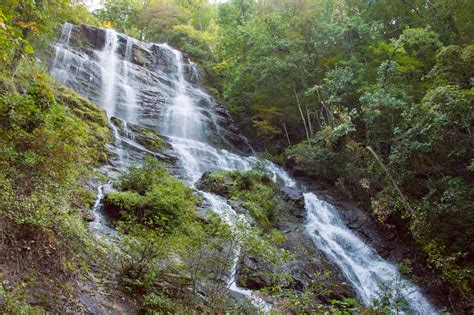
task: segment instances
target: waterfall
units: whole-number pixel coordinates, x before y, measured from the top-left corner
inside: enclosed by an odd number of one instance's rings
[[[116,116],[122,120],[120,127],[111,122],[115,141],[111,148],[116,156],[114,166],[121,171],[133,161],[137,161],[146,153],[153,153],[137,143],[129,124],[134,124],[146,127],[166,137],[178,159],[178,165],[187,184],[194,188],[197,181],[205,171],[232,170],[248,170],[256,165],[258,158],[251,154],[245,157],[244,150],[250,152],[248,141],[231,127],[231,119],[223,108],[218,105],[212,97],[199,87],[199,75],[195,66],[182,53],[166,44],[145,44],[114,31],[88,28],[87,32],[95,32],[105,39],[103,45],[96,44],[93,48],[74,47],[75,41],[71,41],[71,34],[75,27],[84,29],[89,27],[65,24],[58,42],[54,45],[55,56],[51,63],[50,73],[61,82],[105,109],[109,118]],[[348,229],[339,217],[337,209],[318,199],[313,193],[304,194],[308,219],[305,228],[317,248],[325,253],[342,272],[355,289],[361,302],[368,305],[377,294],[380,284],[400,275],[396,266],[386,261]],[[402,280],[405,287],[405,298],[411,311],[417,314],[434,314],[434,309],[421,293],[420,289],[407,280]],[[226,200],[211,193],[201,192],[212,208],[226,222],[231,225],[238,216]],[[270,306],[249,291],[238,287],[234,281],[240,252],[236,251],[228,283],[231,290],[248,298],[266,313]],[[268,162],[266,167],[276,180],[290,187],[296,186],[295,180],[275,164]],[[99,210],[100,199],[94,207],[94,212]],[[99,188],[99,196],[104,196],[103,188]]]
[[[239,259],[240,257],[240,248],[237,248],[234,253],[234,258],[232,262],[232,266],[230,272],[227,282],[230,290],[244,296],[251,301],[253,305],[254,305],[264,313],[269,313],[272,306],[259,297],[254,295],[251,290],[245,289],[236,285],[236,277]],[[229,224],[231,227],[235,226],[237,219],[245,220],[242,215],[238,215],[233,208],[229,205],[225,199],[208,192],[202,192],[203,196],[209,201],[212,207],[213,211],[221,217],[225,223]]]
[[[127,121],[132,123],[136,123],[136,116],[137,98],[135,90],[132,86],[133,80],[134,80],[132,67],[133,61],[132,51],[135,40],[131,37],[127,37],[125,56],[124,62],[122,62],[122,75],[124,78],[124,83],[122,86],[125,93],[125,99],[128,103],[128,106],[126,106],[126,111]]]
[[[372,300],[377,297],[380,286],[391,281],[396,281],[402,296],[411,312],[415,314],[435,314],[436,312],[429,302],[422,295],[418,287],[409,281],[402,279],[396,266],[384,260],[372,249],[347,228],[339,216],[336,208],[329,204],[319,199],[312,193],[305,193],[304,196],[308,217],[305,228],[317,247],[323,251],[341,270],[357,292],[359,300],[366,305],[370,305]]]
[[[117,46],[118,42],[116,32],[111,29],[106,29],[106,36],[105,47],[101,53],[100,60],[100,64],[102,72],[102,98],[101,103],[107,114],[111,116],[115,115],[116,109],[116,95],[115,91],[117,74],[116,72],[117,64],[117,58],[116,54]]]
[[[206,170],[212,165],[212,169],[221,170],[244,169],[250,169],[256,162],[255,158],[240,156],[214,147],[207,141],[204,130],[206,117],[201,114],[190,95],[199,95],[202,91],[188,83],[184,78],[184,69],[182,53],[166,45],[159,46],[171,56],[176,66],[175,81],[174,83],[176,94],[164,115],[162,123],[163,132],[171,139],[171,144],[180,157],[189,183],[193,186]],[[253,304],[267,314],[271,307],[260,298],[252,294],[252,291],[238,287],[236,283],[236,275],[240,252],[239,248],[234,254],[233,264],[228,282],[229,290],[246,296]],[[238,216],[229,204],[220,197],[208,192],[201,191],[204,198],[208,200],[213,211],[221,217],[228,225],[233,226]]]

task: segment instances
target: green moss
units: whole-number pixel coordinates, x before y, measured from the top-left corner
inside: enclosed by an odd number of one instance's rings
[[[152,131],[148,129],[144,128],[141,128],[141,132],[147,137],[144,140],[144,145],[149,149],[153,151],[158,151],[162,150],[165,146],[166,142]]]
[[[83,126],[88,135],[86,143],[83,145],[88,149],[85,153],[89,158],[88,160],[92,163],[103,163],[107,161],[107,152],[105,147],[108,142],[109,144],[111,135],[108,120],[105,111],[96,105],[87,100],[68,88],[60,85],[54,85],[55,96],[57,103],[66,107],[69,115],[83,122]]]
[[[234,199],[243,201],[243,207],[247,209],[255,221],[262,227],[266,229],[270,227],[278,211],[279,198],[276,184],[265,174],[257,170],[247,171],[249,172],[237,171],[231,171],[215,172],[208,175],[205,184],[210,190]]]

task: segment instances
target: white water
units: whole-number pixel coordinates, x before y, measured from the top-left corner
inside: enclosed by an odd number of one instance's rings
[[[253,294],[252,290],[245,289],[238,286],[237,287],[236,278],[240,253],[240,249],[238,246],[234,252],[234,257],[227,284],[230,290],[244,296],[250,300],[252,304],[264,313],[270,312],[272,306],[264,301],[263,299]],[[202,192],[203,196],[209,201],[212,207],[213,211],[221,217],[223,221],[233,227],[235,226],[238,220],[245,222],[245,218],[241,215],[238,215],[233,208],[229,205],[225,199],[208,192]]]
[[[321,200],[312,193],[305,193],[304,198],[308,216],[305,228],[307,233],[311,236],[316,246],[324,252],[341,270],[356,290],[359,300],[366,305],[370,305],[372,300],[378,297],[377,293],[381,284],[400,279],[400,274],[396,266],[383,259],[351,231],[346,226],[339,217],[338,210],[331,205]],[[418,287],[406,280],[400,280],[401,291],[410,311],[416,314],[436,314],[435,308],[423,297]]]
[[[177,155],[186,182],[193,187],[204,172],[219,170],[250,170],[257,162],[256,156],[243,156],[217,146],[210,139],[226,132],[226,127],[219,123],[220,116],[212,107],[214,100],[195,83],[187,82],[188,77],[194,82],[199,76],[195,66],[183,57],[182,53],[164,44],[158,45],[162,58],[167,60],[168,66],[151,69],[139,68],[134,64],[133,47],[140,42],[120,34],[126,41],[123,56],[119,54],[119,34],[111,30],[106,30],[106,42],[102,50],[94,50],[91,55],[69,46],[73,25],[66,24],[58,42],[54,47],[56,51],[50,73],[61,82],[69,86],[105,109],[109,117],[118,116],[124,122],[119,128],[110,123],[116,140],[111,149],[116,156],[111,163],[119,170],[126,169],[132,162],[139,161],[144,153],[153,153],[134,141],[134,135],[126,123],[135,123],[158,131],[167,137]],[[321,201],[312,194],[305,194],[305,202],[308,215],[306,230],[313,240],[315,245],[321,250],[339,267],[355,289],[361,302],[367,305],[377,294],[380,284],[399,275],[396,266],[384,260],[358,238],[343,224],[335,208]],[[434,309],[414,284],[404,281],[408,285],[407,298],[410,309],[417,314],[434,314]],[[238,216],[229,204],[222,198],[207,192],[201,192],[211,205],[213,210],[231,225]],[[236,251],[228,283],[230,289],[248,298],[266,313],[271,307],[249,291],[238,287],[235,282],[239,251]],[[296,186],[295,181],[276,165],[270,162],[266,169],[278,180],[288,186]],[[98,213],[103,193],[103,186],[99,191],[99,197],[93,209],[98,219],[92,226],[98,228],[106,223]],[[213,135],[210,129],[215,130]]]
[[[101,103],[108,115],[113,116],[115,115],[116,108],[116,104],[115,100],[116,96],[116,92],[115,87],[116,87],[117,67],[118,60],[116,53],[118,42],[117,35],[115,31],[108,28],[106,32],[106,37],[105,46],[101,54],[100,58],[100,62],[102,73],[102,98]]]
[[[131,37],[127,37],[127,39],[124,62],[122,62],[122,75],[124,78],[124,83],[122,86],[125,93],[125,98],[127,102],[126,111],[127,121],[131,123],[136,123],[137,117],[136,119],[137,103],[137,98],[135,90],[132,85],[134,79],[133,74],[133,70],[131,68],[133,61],[132,51],[135,40]]]
[[[102,202],[105,195],[104,190],[110,187],[112,183],[110,180],[108,183],[98,186],[96,199],[92,208],[92,212],[95,217],[94,221],[89,224],[90,228],[98,235],[104,235],[113,237],[117,237],[117,231],[110,227],[110,221],[104,214],[102,210]]]
[[[207,143],[204,131],[206,118],[198,110],[188,92],[192,95],[195,88],[184,79],[183,58],[180,52],[166,45],[159,45],[164,51],[168,51],[173,58],[176,65],[176,75],[175,88],[176,94],[169,107],[164,113],[162,127],[164,134],[168,136],[173,147],[179,155],[189,183],[193,186],[206,170],[231,170],[235,169],[246,170],[251,169],[257,160],[252,157],[244,157],[224,150],[220,150]],[[264,313],[268,313],[272,307],[249,290],[238,287],[236,283],[236,275],[240,252],[240,249],[236,249],[228,283],[228,287],[232,291],[244,295],[257,307]],[[213,211],[223,218],[224,222],[232,226],[239,217],[229,204],[222,198],[211,193],[202,191],[203,196],[210,202]],[[274,172],[285,173],[279,169],[273,168]],[[201,91],[194,91],[194,95]]]

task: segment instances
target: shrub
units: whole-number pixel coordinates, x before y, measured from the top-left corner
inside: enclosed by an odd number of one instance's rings
[[[170,232],[178,227],[190,217],[194,216],[194,209],[196,200],[191,189],[176,179],[170,176],[155,158],[147,158],[142,166],[132,166],[120,179],[119,187],[124,191],[114,192],[109,194],[106,199],[106,203],[108,207],[117,207],[123,217],[129,219],[143,223],[150,227],[159,228],[166,232]],[[123,216],[126,214],[130,216]]]

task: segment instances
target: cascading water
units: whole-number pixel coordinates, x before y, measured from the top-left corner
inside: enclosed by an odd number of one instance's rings
[[[116,94],[117,60],[116,52],[118,43],[117,35],[114,30],[108,29],[106,32],[106,37],[105,46],[103,50],[100,55],[100,62],[102,74],[102,98],[101,103],[108,115],[113,116],[115,115],[116,107]]]
[[[337,210],[331,205],[319,199],[312,193],[305,193],[304,196],[308,217],[305,229],[312,238],[317,247],[323,251],[342,271],[346,277],[352,284],[356,291],[361,302],[366,305],[370,305],[372,299],[377,298],[380,286],[391,282],[395,282],[401,295],[406,302],[408,310],[416,314],[436,314],[435,310],[423,296],[418,288],[412,283],[401,278],[400,274],[396,266],[384,260],[372,249],[347,228],[339,216]]]
[[[144,126],[166,137],[178,158],[184,181],[193,187],[204,172],[219,170],[250,170],[257,162],[255,155],[245,156],[238,153],[244,151],[251,152],[247,140],[229,126],[230,119],[224,109],[216,104],[212,97],[199,87],[196,67],[180,52],[164,44],[145,44],[116,32],[66,24],[56,45],[50,72],[58,80],[104,108],[110,118],[114,115],[122,120],[121,125],[111,124],[116,140],[111,149],[116,155],[114,166],[118,169],[126,168],[130,162],[140,160],[144,153],[154,154],[136,142],[133,133],[128,127],[128,123]],[[370,299],[376,296],[381,283],[399,274],[395,266],[385,261],[353,234],[340,220],[336,209],[318,199],[312,194],[305,194],[305,202],[308,215],[306,230],[313,240],[316,247],[322,251],[338,266],[353,285],[362,303],[369,304]],[[433,314],[434,310],[422,295],[419,289],[408,281],[403,281],[412,292],[405,295],[410,309],[416,314]],[[230,205],[222,198],[208,192],[201,192],[216,213],[222,216],[230,225],[237,216]],[[248,291],[236,286],[235,279],[238,254],[237,252],[228,284],[231,290],[247,297],[264,310],[268,310],[268,305]],[[266,166],[276,179],[288,186],[295,186],[296,182],[272,162]],[[83,48],[70,38],[73,31],[89,34],[94,33],[93,48]],[[99,189],[99,196],[103,196],[103,191]],[[102,42],[94,40],[103,37]],[[94,208],[98,209],[100,199]],[[246,148],[238,150],[237,146]]]
[[[230,290],[246,297],[258,308],[264,313],[268,313],[271,309],[271,305],[267,303],[259,297],[254,295],[251,290],[245,289],[237,286],[236,277],[240,252],[240,248],[236,248],[234,254],[234,258],[227,283]],[[223,221],[231,226],[235,226],[237,220],[245,221],[245,219],[242,215],[238,215],[232,207],[227,203],[225,199],[208,192],[202,192],[203,196],[209,201],[214,212],[220,216],[223,220]]]

